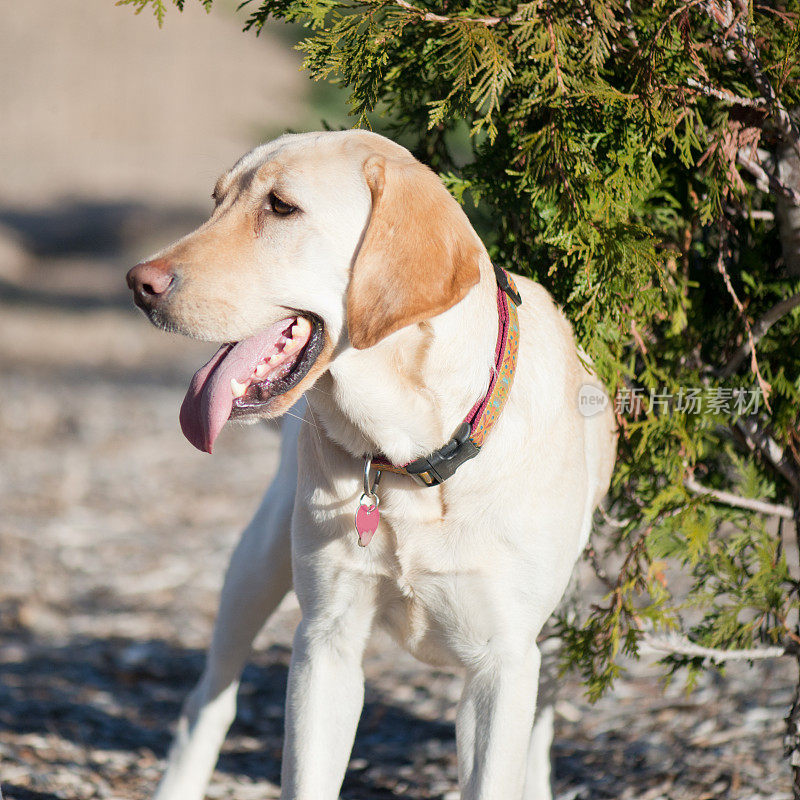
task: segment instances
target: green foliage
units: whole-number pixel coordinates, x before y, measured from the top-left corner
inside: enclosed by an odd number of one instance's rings
[[[782,143],[799,142],[783,112],[800,106],[800,18],[796,0],[770,4],[620,0],[535,0],[514,6],[495,0],[441,0],[441,5],[403,0],[246,0],[248,28],[259,32],[270,17],[298,23],[308,30],[300,45],[310,76],[346,86],[356,124],[368,125],[380,115],[382,126],[437,170],[459,200],[473,202],[493,259],[504,267],[535,277],[551,291],[575,325],[577,336],[611,390],[619,394],[620,461],[614,479],[611,512],[624,523],[605,527],[605,559],[619,565],[607,579],[608,595],[579,619],[561,619],[568,661],[582,670],[590,696],[597,697],[619,673],[620,654],[635,654],[643,631],[680,629],[695,643],[721,649],[797,639],[798,583],[789,570],[775,518],[725,501],[729,494],[800,508],[800,306],[788,311],[763,332],[756,323],[776,304],[800,292],[800,270],[782,250],[774,212],[780,194],[740,166],[749,159],[771,172]],[[756,360],[736,356],[754,330],[759,337]],[[702,659],[674,655],[665,660],[669,668],[704,666]],[[140,9],[149,5],[162,20],[163,0],[124,0]],[[762,389],[769,392],[756,407],[743,401]],[[697,492],[695,478],[716,494]]]
[[[139,14],[146,8],[151,7],[160,27],[163,24],[167,9],[167,4],[168,0],[116,0],[116,5],[120,6],[125,5],[133,6],[135,10],[134,13]],[[213,4],[213,0],[198,0],[203,6],[209,13]],[[185,5],[185,0],[172,0],[172,2],[181,12]]]

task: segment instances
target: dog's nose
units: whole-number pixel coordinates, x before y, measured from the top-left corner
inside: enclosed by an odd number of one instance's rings
[[[145,310],[151,310],[168,295],[175,283],[175,275],[169,262],[163,259],[140,263],[127,272],[127,283],[133,292],[136,305]]]

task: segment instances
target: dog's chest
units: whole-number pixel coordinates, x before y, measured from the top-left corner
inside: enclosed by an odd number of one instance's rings
[[[400,645],[420,660],[437,665],[454,664],[457,660],[447,645],[443,632],[452,628],[452,610],[449,606],[445,584],[449,581],[446,577],[409,570],[387,575],[379,580],[379,608],[378,622]]]
[[[458,550],[448,543],[448,532],[438,525],[417,531],[412,541],[401,536],[393,541],[388,536],[381,551],[378,581],[378,623],[403,647],[417,658],[430,664],[456,666],[463,663],[463,652],[473,638],[482,636],[473,629],[474,615],[463,597],[464,593],[476,598],[484,593],[484,575],[462,559]]]

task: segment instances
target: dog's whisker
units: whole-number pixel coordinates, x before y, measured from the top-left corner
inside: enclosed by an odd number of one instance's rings
[[[283,412],[287,416],[294,418],[298,420],[302,423],[305,423],[316,429],[318,426],[315,421],[310,420],[305,417],[290,411]]]
[[[313,391],[326,396],[331,397],[332,393],[324,390],[315,384],[315,385],[311,386],[307,391],[309,392]]]
[[[317,435],[318,443],[322,446],[322,438],[320,434],[320,428],[316,421],[314,415],[313,410],[307,402],[307,408],[309,413],[313,419],[313,427]]]

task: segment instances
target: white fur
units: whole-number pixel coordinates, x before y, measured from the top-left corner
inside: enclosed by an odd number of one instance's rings
[[[552,707],[547,704],[534,725],[540,661],[537,636],[559,601],[588,535],[592,510],[608,484],[614,449],[610,414],[584,418],[577,410],[579,384],[595,380],[579,363],[570,328],[544,289],[525,278],[515,278],[521,293],[519,361],[507,406],[480,453],[439,488],[420,488],[407,477],[385,474],[380,485],[381,524],[369,548],[359,548],[352,520],[362,488],[363,453],[377,450],[400,464],[441,446],[486,389],[493,362],[497,325],[495,277],[484,252],[480,281],[461,302],[427,323],[430,346],[412,385],[403,371],[422,334],[419,326],[405,327],[366,351],[347,345],[344,312],[349,270],[369,215],[369,194],[359,169],[364,155],[341,145],[376,141],[373,134],[350,132],[284,137],[249,154],[231,171],[226,184],[272,160],[282,164],[282,179],[303,205],[305,218],[290,236],[270,231],[257,243],[240,286],[233,277],[222,307],[238,312],[229,318],[203,310],[202,303],[214,304],[222,284],[187,300],[181,328],[202,338],[235,339],[279,318],[283,307],[308,309],[320,315],[336,345],[329,368],[305,396],[316,427],[287,418],[278,474],[231,560],[205,673],[185,706],[157,800],[200,800],[234,711],[237,682],[256,633],[290,587],[290,541],[293,582],[304,615],[296,634],[289,680],[281,795],[284,800],[336,800],[345,771],[363,701],[362,655],[372,627],[380,624],[420,660],[462,668],[466,681],[457,716],[459,768],[463,800],[546,800],[549,796],[549,747],[552,734]],[[226,197],[204,235],[236,208],[237,198]]]

